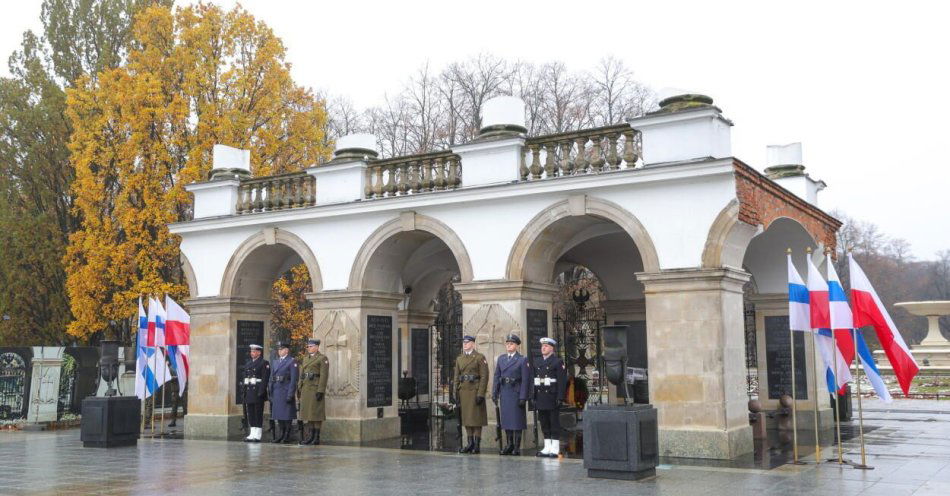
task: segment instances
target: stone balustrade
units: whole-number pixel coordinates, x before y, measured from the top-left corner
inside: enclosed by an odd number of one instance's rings
[[[370,162],[366,169],[364,197],[368,199],[377,199],[433,191],[451,190],[460,187],[462,180],[462,170],[460,158],[449,150],[401,157]]]
[[[240,180],[236,212],[242,214],[273,211],[310,206],[315,205],[315,183],[313,177],[304,172],[296,172],[279,175]]]
[[[519,176],[525,181],[596,173],[635,168],[640,155],[639,133],[628,124],[621,124],[604,127],[542,136],[527,139]]]

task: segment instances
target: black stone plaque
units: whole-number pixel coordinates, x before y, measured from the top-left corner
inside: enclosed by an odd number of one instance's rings
[[[367,365],[367,408],[392,406],[393,389],[392,330],[392,316],[380,316],[368,315],[367,320],[367,349],[366,353]]]
[[[769,399],[778,399],[784,394],[790,394],[792,389],[789,320],[788,316],[766,316],[765,324],[766,355]],[[802,400],[807,399],[807,380],[804,337],[805,332],[794,332],[795,354],[795,377],[796,399]]]
[[[532,364],[541,359],[540,342],[540,338],[548,336],[547,321],[547,311],[538,309],[527,309],[526,322],[527,320],[527,345],[526,349],[529,360]]]
[[[264,321],[253,321],[239,320],[237,323],[235,360],[237,373],[236,374],[236,390],[235,399],[237,404],[241,404],[243,401],[240,394],[242,377],[241,370],[243,366],[249,359],[250,344],[257,344],[263,346],[264,334]]]
[[[411,375],[416,381],[417,394],[429,394],[429,371],[430,367],[429,362],[430,353],[429,344],[429,329],[425,328],[415,328],[411,330]]]

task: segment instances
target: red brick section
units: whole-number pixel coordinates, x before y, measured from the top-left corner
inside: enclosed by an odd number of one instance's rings
[[[739,220],[753,226],[762,225],[766,230],[776,218],[786,217],[797,221],[818,241],[824,243],[825,247],[834,250],[836,246],[836,232],[843,223],[790,192],[743,162],[734,159],[734,166],[737,197],[740,203]]]

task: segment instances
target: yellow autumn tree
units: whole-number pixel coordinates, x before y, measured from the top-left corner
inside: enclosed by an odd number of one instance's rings
[[[65,260],[68,292],[74,320],[68,327],[69,334],[83,338],[111,328],[117,336],[129,328],[138,295],[167,293],[181,299],[187,295],[179,260],[179,238],[169,233],[166,224],[188,218],[192,200],[184,189],[185,184],[206,179],[211,167],[211,150],[215,143],[250,149],[254,175],[267,175],[300,170],[331,154],[323,131],[327,117],[323,104],[312,92],[293,83],[284,45],[271,29],[238,6],[227,12],[216,6],[200,4],[173,10],[160,6],[149,7],[136,16],[127,64],[101,73],[95,78],[82,77],[67,95],[67,114],[74,128],[69,148],[76,177],[72,187],[81,228],[70,237]]]
[[[271,313],[271,326],[274,332],[274,341],[289,341],[293,350],[298,351],[303,350],[303,342],[312,336],[313,322],[313,314],[310,302],[306,300],[305,293],[313,291],[308,270],[305,264],[300,264],[293,267],[273,283],[271,296],[275,303]]]

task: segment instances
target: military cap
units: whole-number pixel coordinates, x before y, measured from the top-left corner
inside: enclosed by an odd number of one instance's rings
[[[288,349],[290,348],[290,344],[286,342],[280,342],[277,344],[277,348],[280,349]]]
[[[509,334],[506,338],[505,342],[512,342],[518,345],[521,345],[521,341],[519,337],[515,334]]]
[[[462,339],[464,343],[465,342],[474,342],[476,338],[470,335],[464,335]]]
[[[263,350],[263,348],[261,345],[255,344],[250,344],[249,347],[252,350]]]
[[[321,343],[322,342],[318,339],[308,339],[307,344],[307,346],[314,345],[319,346]]]
[[[542,344],[548,344],[552,346],[557,346],[557,342],[555,339],[548,337],[543,337],[538,341]]]

